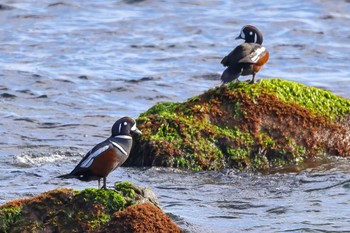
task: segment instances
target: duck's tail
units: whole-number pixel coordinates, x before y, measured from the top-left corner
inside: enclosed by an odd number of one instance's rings
[[[221,76],[221,80],[223,83],[223,84],[236,80],[241,74],[241,70],[236,68],[236,67],[229,66],[222,74]]]

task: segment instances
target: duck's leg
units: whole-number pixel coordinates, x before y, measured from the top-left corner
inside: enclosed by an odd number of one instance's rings
[[[103,177],[103,185],[101,189],[107,189],[106,184],[106,177]]]
[[[249,83],[253,84],[254,82],[255,84],[255,73],[253,73],[253,77],[251,81]]]

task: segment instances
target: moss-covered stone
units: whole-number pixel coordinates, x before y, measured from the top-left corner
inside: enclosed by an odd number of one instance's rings
[[[129,182],[123,182],[116,184],[114,189],[105,190],[101,189],[90,188],[80,191],[75,191],[71,189],[57,189],[39,195],[35,197],[12,201],[0,206],[0,231],[5,233],[10,232],[98,232],[107,224],[114,224],[111,220],[112,216],[119,211],[126,211],[129,206],[147,203],[154,205],[157,201],[154,194],[149,196],[150,190],[136,186]],[[134,215],[133,221],[138,222],[141,217]],[[163,213],[158,207],[154,207],[160,212]],[[177,226],[172,222],[172,227]],[[170,218],[165,221],[171,222]],[[152,216],[149,216],[151,222]],[[143,213],[142,218],[144,217],[145,213]]]
[[[147,232],[152,233],[181,233],[180,229],[176,225],[172,223],[171,218],[167,217],[165,213],[160,212],[158,208],[153,205],[149,203],[142,203],[144,204],[135,205],[128,207],[126,210],[115,213],[112,218],[112,221],[100,230],[99,233],[107,233],[111,232],[116,233],[143,233]],[[136,215],[139,218],[135,218]]]
[[[0,232],[5,232],[3,233],[9,232],[9,230],[11,226],[16,220],[16,218],[20,215],[21,211],[22,210],[18,207],[14,206],[9,206],[2,208],[0,212]]]
[[[140,115],[137,122],[144,135],[136,139],[135,145],[130,156],[124,165],[143,166],[166,166],[196,170],[217,170],[228,167],[256,169],[266,169],[277,166],[298,163],[316,156],[325,155],[349,156],[350,152],[349,127],[350,100],[339,97],[330,92],[294,82],[277,79],[265,79],[254,85],[244,82],[234,82],[211,89],[201,95],[189,99],[183,103],[159,103]]]

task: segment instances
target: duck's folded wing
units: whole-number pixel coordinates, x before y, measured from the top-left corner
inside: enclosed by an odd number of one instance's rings
[[[111,142],[110,144],[107,140],[97,145],[84,156],[84,157],[79,163],[73,170],[71,173],[72,174],[80,173],[83,170],[89,169],[89,168],[97,156],[101,154],[112,147]]]
[[[229,66],[235,66],[240,60],[241,59],[246,55],[246,49],[243,45],[243,44],[238,46],[226,56],[222,59],[221,64],[226,67]]]
[[[108,145],[104,146],[99,148],[94,151],[90,152],[84,159],[79,165],[83,168],[87,168],[91,166],[95,158],[100,155],[111,147]]]
[[[239,63],[251,63],[253,64],[258,62],[259,60],[260,59],[265,56],[266,52],[267,52],[266,48],[259,45],[257,45],[251,50],[248,55],[239,60]]]

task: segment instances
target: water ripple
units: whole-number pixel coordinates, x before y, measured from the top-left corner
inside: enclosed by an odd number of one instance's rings
[[[160,101],[182,101],[220,84],[219,77],[223,69],[219,61],[240,42],[233,39],[244,24],[254,24],[264,32],[264,44],[270,52],[271,58],[257,78],[279,77],[330,90],[345,97],[349,97],[350,32],[349,1],[308,1],[294,0],[289,2],[263,1],[177,1],[111,0],[73,2],[52,0],[24,1],[5,0],[0,5],[0,20],[2,24],[0,36],[0,102],[2,109],[0,113],[1,158],[0,169],[0,201],[32,195],[61,186],[71,185],[76,188],[90,187],[96,184],[74,181],[61,181],[53,177],[69,172],[87,151],[94,145],[109,136],[110,128],[117,118],[127,115],[135,117]],[[248,231],[254,232],[323,231],[349,231],[349,220],[346,207],[349,203],[349,161],[325,161],[304,167],[291,167],[265,174],[248,173],[229,170],[219,172],[197,173],[161,168],[142,169],[122,168],[111,174],[110,180],[128,179],[153,188],[161,199],[166,211],[176,217],[178,223],[190,232],[217,232]]]

